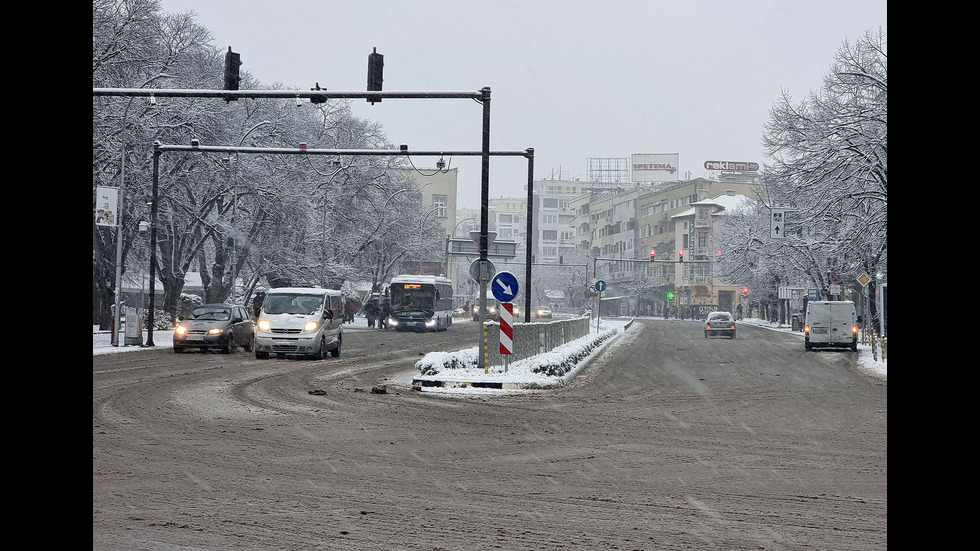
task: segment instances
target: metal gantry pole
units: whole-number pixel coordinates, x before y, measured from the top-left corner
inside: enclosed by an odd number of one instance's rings
[[[526,243],[526,266],[525,289],[525,322],[530,322],[531,304],[531,277],[533,233],[533,158],[534,148],[528,148],[528,181],[527,204]]]
[[[150,256],[149,277],[148,332],[147,340],[145,346],[150,347],[155,346],[153,339],[154,320],[155,308],[156,248],[157,216],[158,208],[157,204],[158,192],[159,159],[161,154],[160,145],[160,141],[155,141],[153,145],[153,165],[150,232],[150,246],[149,250]]]
[[[481,202],[481,226],[479,243],[480,261],[479,279],[480,291],[479,302],[480,312],[478,321],[482,324],[486,320],[487,304],[487,278],[488,236],[489,179],[490,127],[490,88],[485,86],[482,90],[483,118],[482,139]]]

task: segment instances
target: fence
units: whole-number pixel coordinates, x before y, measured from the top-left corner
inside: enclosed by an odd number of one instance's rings
[[[481,365],[485,370],[494,365],[502,365],[548,352],[559,346],[588,335],[590,331],[590,317],[585,316],[577,318],[547,322],[513,323],[513,347],[512,354],[502,355],[499,351],[499,323],[491,321],[483,322],[483,353]]]

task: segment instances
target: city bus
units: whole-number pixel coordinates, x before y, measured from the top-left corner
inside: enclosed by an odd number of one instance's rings
[[[452,324],[453,294],[452,281],[445,277],[428,275],[399,275],[393,277],[389,285],[390,314],[387,326],[402,331],[408,330],[423,331],[446,331]]]

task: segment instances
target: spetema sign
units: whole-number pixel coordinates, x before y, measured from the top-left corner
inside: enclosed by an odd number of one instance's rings
[[[759,164],[754,162],[743,162],[721,161],[704,161],[704,168],[710,170],[746,171],[759,171]]]
[[[678,153],[671,153],[669,154],[633,154],[631,157],[631,179],[633,183],[642,182],[655,182],[678,181]]]

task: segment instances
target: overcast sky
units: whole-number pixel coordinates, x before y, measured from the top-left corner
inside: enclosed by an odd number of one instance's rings
[[[712,176],[702,165],[706,160],[767,163],[761,144],[762,128],[783,88],[797,101],[819,87],[844,39],[853,41],[868,31],[887,30],[886,0],[596,0],[399,0],[303,0],[160,0],[164,12],[196,12],[198,22],[211,31],[216,46],[241,54],[242,69],[268,86],[278,82],[291,89],[311,89],[315,83],[332,90],[366,90],[368,56],[374,47],[384,58],[384,91],[472,91],[491,87],[491,151],[535,149],[534,179],[587,179],[588,158],[627,158],[636,153],[678,153],[680,178]],[[391,144],[407,144],[411,149],[478,151],[482,149],[482,107],[471,99],[387,99],[377,104],[351,99],[356,116],[381,123]],[[523,157],[490,157],[490,197],[526,196],[527,162]],[[480,204],[481,170],[480,157],[456,157],[445,161],[459,169],[459,206],[475,208]],[[435,158],[412,159],[416,166],[434,166]]]

